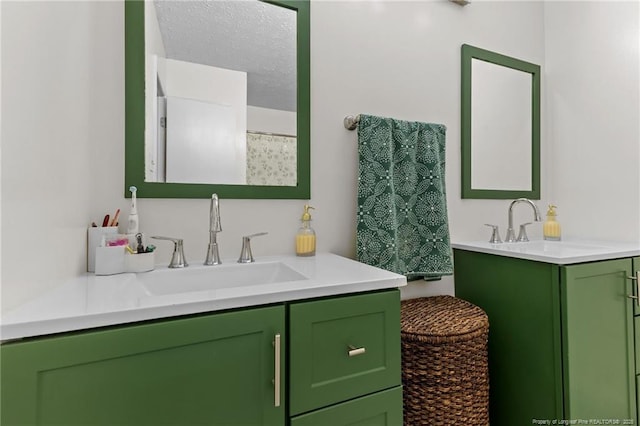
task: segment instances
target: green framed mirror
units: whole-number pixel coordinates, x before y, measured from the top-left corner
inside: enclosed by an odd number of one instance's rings
[[[190,2],[166,0],[161,2],[125,0],[125,196],[130,197],[129,186],[136,186],[138,198],[210,198],[214,192],[222,198],[251,199],[310,199],[310,193],[310,9],[308,0],[242,1]],[[165,28],[175,29],[181,21],[184,28],[226,28],[242,39],[228,39],[218,33],[189,35],[201,44],[221,41],[232,49],[209,45],[194,46],[170,45],[183,35],[164,34]],[[243,46],[249,48],[244,59],[248,65],[202,63],[176,55],[199,50],[217,52],[235,60],[243,57]],[[224,16],[227,21],[214,24],[206,21],[201,11],[197,17],[171,16],[178,9],[191,9],[200,2],[203,10],[223,6],[216,16]],[[216,96],[233,87],[233,103],[226,98],[204,99],[205,93]],[[231,165],[240,172],[238,176],[217,175]],[[162,55],[150,48],[154,38],[162,41]],[[271,48],[281,45],[290,47],[284,54]],[[206,86],[196,85],[201,75],[205,75]],[[236,80],[216,80],[223,73]],[[246,35],[254,30],[258,33],[253,40]],[[205,174],[182,175],[202,170]],[[222,147],[222,151],[212,151],[212,146]],[[200,150],[190,150],[194,142]],[[256,64],[259,60],[264,62],[260,69]],[[257,82],[265,76],[266,83]]]
[[[461,87],[461,120],[462,198],[481,199],[511,199],[523,197],[534,199],[540,199],[540,66],[505,55],[464,44],[462,48]]]

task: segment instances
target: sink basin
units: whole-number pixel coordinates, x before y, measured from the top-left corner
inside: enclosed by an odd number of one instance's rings
[[[154,296],[194,292],[220,290],[220,289],[278,283],[292,281],[304,280],[308,278],[281,262],[266,262],[264,263],[242,264],[225,264],[213,266],[192,266],[182,269],[163,269],[144,274],[140,274],[138,278],[149,294]]]

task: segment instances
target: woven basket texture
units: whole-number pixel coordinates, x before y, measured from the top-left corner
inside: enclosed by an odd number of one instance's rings
[[[450,425],[483,426],[489,425],[489,384],[487,347],[489,326],[488,317],[482,309],[466,301],[450,296],[435,296],[402,301],[401,315],[402,372],[405,426],[433,425],[442,426]]]

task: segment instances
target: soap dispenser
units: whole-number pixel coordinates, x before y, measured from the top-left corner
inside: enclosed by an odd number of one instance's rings
[[[559,241],[561,240],[561,231],[560,224],[556,220],[557,215],[555,210],[557,207],[553,205],[549,205],[547,213],[547,218],[543,225],[543,236],[544,240]]]
[[[302,223],[296,235],[296,256],[314,256],[316,249],[316,236],[315,231],[310,227],[311,215],[308,209],[315,209],[307,204],[305,204],[303,214],[301,219]]]

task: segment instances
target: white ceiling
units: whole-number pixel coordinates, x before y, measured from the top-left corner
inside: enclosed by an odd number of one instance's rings
[[[296,112],[296,12],[291,10],[259,1],[239,0],[154,0],[158,22],[168,58],[248,72],[248,105]]]

